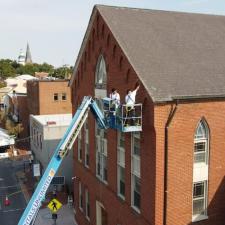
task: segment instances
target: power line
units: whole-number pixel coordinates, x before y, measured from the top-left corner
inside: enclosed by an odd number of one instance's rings
[[[14,140],[16,141],[14,142],[18,142],[26,140],[36,138],[34,137],[42,136],[39,134],[35,134],[37,135],[31,135],[27,137]]]

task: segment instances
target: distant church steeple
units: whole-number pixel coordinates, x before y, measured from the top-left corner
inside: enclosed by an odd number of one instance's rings
[[[32,60],[30,48],[28,43],[27,42],[26,55],[23,53],[22,49],[20,49],[20,53],[18,59],[18,63],[24,65],[28,64],[32,64]]]
[[[32,64],[32,60],[31,53],[28,42],[27,45],[26,52],[25,63],[26,64]]]

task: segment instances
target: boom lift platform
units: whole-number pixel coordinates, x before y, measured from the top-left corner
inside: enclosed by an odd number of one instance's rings
[[[137,117],[132,114],[132,118],[129,118],[126,113],[126,108],[122,105],[119,111],[116,112],[111,110],[111,104],[110,99],[107,98],[103,99],[103,103],[104,109],[102,114],[102,112],[95,101],[89,96],[85,96],[81,104],[77,110],[65,134],[59,143],[38,185],[20,219],[18,225],[30,225],[32,221],[36,216],[43,200],[44,200],[47,190],[50,185],[52,180],[61,164],[63,159],[67,154],[70,149],[72,149],[74,143],[82,127],[88,116],[89,109],[92,112],[95,118],[100,129],[105,129],[110,128],[117,129],[123,132],[141,131],[142,127],[141,126],[141,110]],[[136,121],[138,123],[126,126],[126,122],[131,119]],[[142,111],[140,104],[137,105]],[[132,110],[136,108],[136,105],[132,109]]]
[[[118,131],[125,132],[135,132],[142,131],[142,104],[134,104],[131,106],[129,106],[125,104],[120,105],[116,107],[112,99],[107,97],[103,98],[103,102],[104,110],[103,109],[105,120],[106,118],[106,123],[110,128],[120,130]]]

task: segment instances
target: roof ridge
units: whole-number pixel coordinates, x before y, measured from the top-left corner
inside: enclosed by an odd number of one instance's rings
[[[108,8],[121,9],[135,10],[140,11],[151,11],[156,12],[169,13],[184,14],[199,15],[203,15],[219,17],[224,17],[225,15],[225,14],[216,14],[210,13],[212,14],[200,12],[183,11],[164,10],[162,9],[152,8],[153,9],[145,8],[140,8],[125,6],[119,6],[109,5],[101,4],[97,4],[93,7],[99,9],[102,7]]]

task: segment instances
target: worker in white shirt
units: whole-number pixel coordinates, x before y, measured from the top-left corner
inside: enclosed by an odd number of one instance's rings
[[[135,89],[133,91],[129,90],[127,90],[127,95],[125,96],[126,110],[126,117],[127,119],[125,121],[125,125],[127,126],[129,125],[128,123],[130,123],[131,126],[132,125],[134,125],[129,122],[136,123],[135,122],[135,119],[132,118],[135,117],[135,111],[134,104],[135,106],[136,96],[137,92],[140,87],[141,86],[137,83],[136,82]]]
[[[136,95],[138,90],[140,86],[139,84],[136,84],[136,86],[134,90],[133,91],[129,90],[127,91],[127,95],[125,97],[125,102],[127,106],[129,106],[133,107],[134,103],[135,105]]]
[[[113,88],[112,89],[110,95],[111,100],[112,98],[111,109],[112,111],[116,111],[120,104],[120,96],[118,92],[117,93],[117,89]]]

